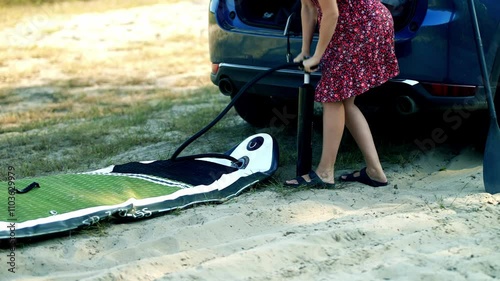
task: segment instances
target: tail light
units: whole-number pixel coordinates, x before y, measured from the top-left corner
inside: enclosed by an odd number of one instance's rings
[[[474,96],[477,92],[477,86],[459,85],[438,84],[428,83],[422,83],[422,85],[430,94],[434,96],[449,97],[463,97]]]
[[[219,69],[219,64],[217,63],[212,63],[211,72],[213,74],[217,74],[217,73]]]

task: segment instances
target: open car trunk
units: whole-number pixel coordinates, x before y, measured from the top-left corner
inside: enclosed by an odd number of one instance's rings
[[[241,20],[247,24],[253,26],[264,27],[272,29],[277,29],[284,30],[288,17],[294,12],[294,16],[290,31],[297,34],[301,33],[300,24],[300,12],[301,0],[235,0],[236,7],[236,11]],[[396,32],[402,29],[410,23],[415,12],[418,0],[380,0],[390,10],[394,20],[394,26]]]
[[[269,28],[274,29],[284,29],[288,18],[294,12],[294,22],[298,30],[294,30],[294,32],[300,33],[300,16],[301,0],[235,0],[236,11],[241,20],[249,25]]]

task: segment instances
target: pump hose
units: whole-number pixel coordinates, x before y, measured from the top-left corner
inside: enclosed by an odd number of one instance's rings
[[[184,149],[194,141],[204,134],[222,119],[229,111],[234,105],[239,98],[252,86],[257,82],[263,78],[278,70],[294,67],[299,67],[303,64],[300,62],[298,63],[288,63],[271,68],[262,73],[261,73],[245,84],[232,99],[230,103],[226,107],[215,119],[206,126],[183,143],[173,154],[169,160],[174,160],[181,159],[177,157]],[[217,154],[217,157],[227,159],[233,162],[238,162],[238,160],[228,155]],[[195,155],[191,156],[182,157],[182,159],[190,158],[190,159],[198,157],[207,156],[205,155]],[[215,156],[216,154],[209,154],[211,157]]]

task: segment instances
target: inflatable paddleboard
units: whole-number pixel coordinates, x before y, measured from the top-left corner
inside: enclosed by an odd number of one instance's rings
[[[258,182],[267,179],[277,170],[279,154],[277,142],[268,134],[257,134],[246,138],[242,143],[223,154],[230,157],[203,156],[197,157],[183,157],[173,160],[163,160],[127,163],[120,165],[113,165],[99,170],[75,174],[62,174],[15,180],[17,187],[32,186],[28,192],[12,194],[3,191],[0,197],[1,202],[14,201],[0,213],[0,239],[32,237],[68,231],[95,224],[111,217],[123,220],[136,220],[150,217],[176,209],[180,209],[199,203],[211,203],[222,202],[238,195],[243,191]],[[7,186],[7,182],[0,182],[1,186]]]

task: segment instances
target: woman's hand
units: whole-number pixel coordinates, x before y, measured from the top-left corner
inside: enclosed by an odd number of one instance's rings
[[[293,60],[294,63],[298,63],[303,61],[307,59],[309,56],[310,55],[303,52],[302,52],[297,56],[293,59]]]
[[[294,58],[293,62],[298,63],[298,62],[302,62],[303,64],[303,69],[307,72],[313,72],[319,69],[320,59],[318,59],[315,57],[310,57],[309,59],[309,55],[302,52],[298,56]]]
[[[303,62],[303,66],[305,71],[308,72],[313,72],[319,70],[320,60],[322,59],[315,57],[317,56],[313,56],[313,57],[306,59]]]

